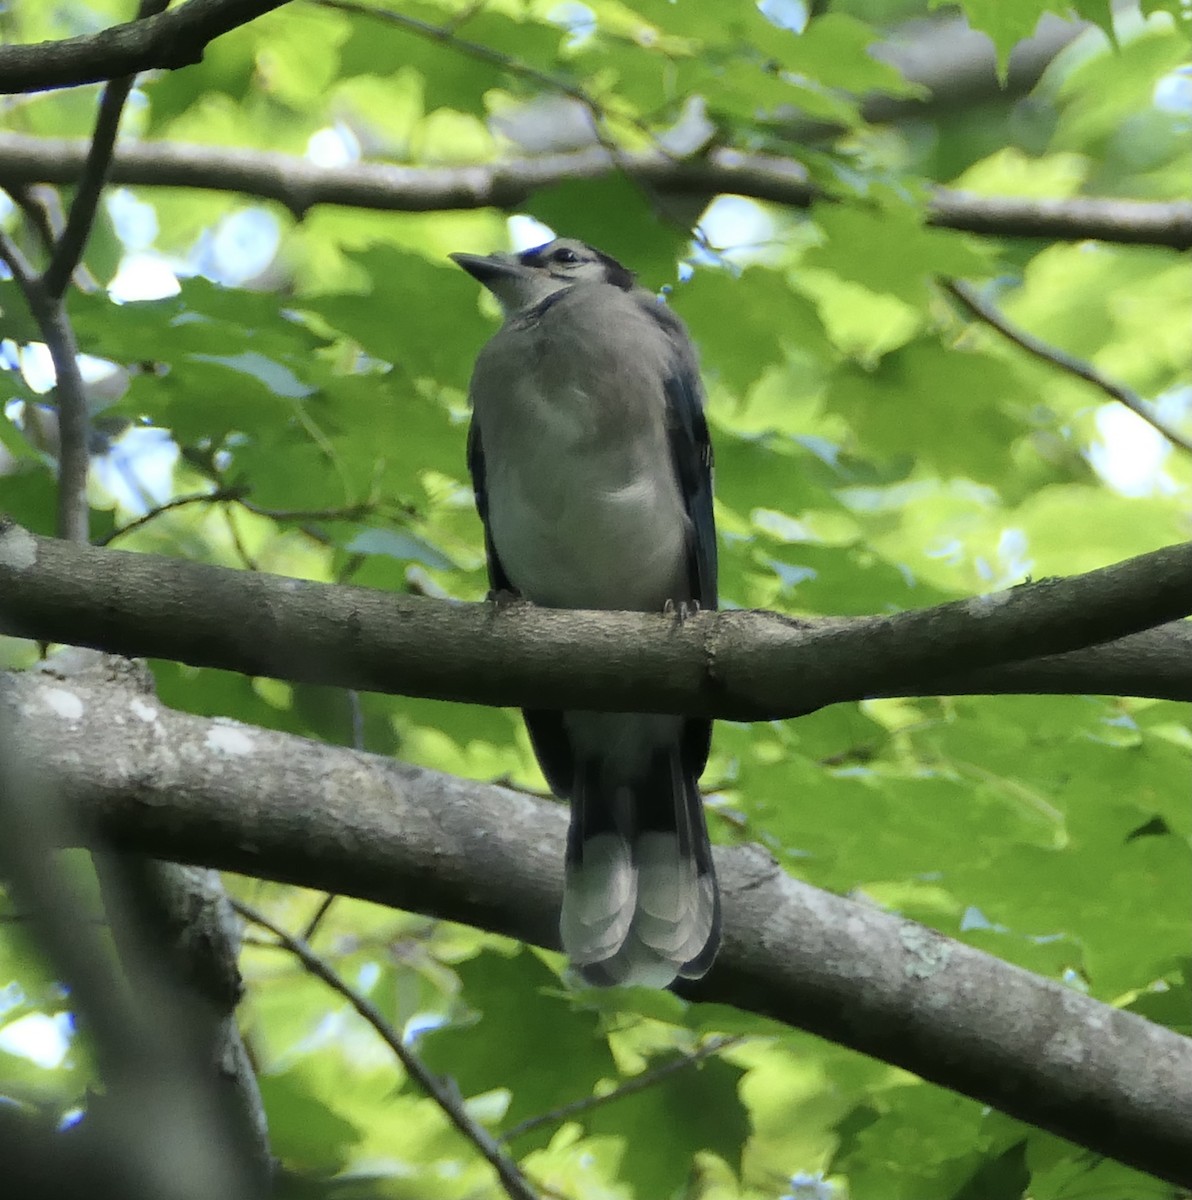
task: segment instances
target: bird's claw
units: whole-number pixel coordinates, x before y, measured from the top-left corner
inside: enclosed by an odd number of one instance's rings
[[[664,615],[672,615],[676,617],[678,624],[682,625],[687,620],[700,612],[700,605],[698,600],[681,601],[677,602],[669,598],[665,603],[663,609]]]
[[[533,603],[517,592],[509,589],[502,588],[498,589],[490,589],[486,595],[486,601],[499,609],[522,605],[528,605]]]

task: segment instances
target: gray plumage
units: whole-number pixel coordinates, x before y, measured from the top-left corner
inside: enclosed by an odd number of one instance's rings
[[[711,493],[711,459],[695,352],[681,322],[614,260],[579,242],[563,238],[517,256],[452,256],[498,298],[505,324],[478,356],[470,387],[474,413],[469,439],[469,463],[485,532],[491,585],[548,607],[662,611],[665,605],[716,607],[716,556]],[[701,977],[711,964],[719,939],[719,902],[698,781],[708,753],[710,723],[676,716],[530,710],[525,715],[535,752],[554,791],[572,804],[561,931],[564,948],[585,979],[592,983],[667,986],[676,976]]]

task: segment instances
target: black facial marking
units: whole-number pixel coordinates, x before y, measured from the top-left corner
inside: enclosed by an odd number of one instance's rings
[[[614,286],[627,291],[634,287],[635,276],[614,258],[592,247],[585,246],[578,250],[565,246],[549,250],[553,242],[521,252],[518,260],[526,266],[548,270],[553,265],[570,265],[587,260],[598,262],[603,267],[606,281]]]
[[[629,291],[634,287],[634,274],[612,257],[597,250],[593,250],[594,254],[605,267],[606,281],[622,290]]]

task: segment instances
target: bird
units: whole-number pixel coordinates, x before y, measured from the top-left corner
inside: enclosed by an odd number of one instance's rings
[[[697,353],[683,322],[616,259],[576,239],[560,238],[517,254],[454,254],[450,257],[497,299],[504,323],[478,354],[471,377],[468,464],[484,535],[491,597],[511,595],[548,608],[673,612],[679,618],[717,607],[717,554],[712,491],[713,462]],[[720,944],[721,904],[698,780],[709,756],[711,721],[677,715],[529,709],[522,711],[535,755],[554,794],[571,803],[559,937],[572,966],[587,985],[668,987],[678,978],[699,979],[709,970]]]

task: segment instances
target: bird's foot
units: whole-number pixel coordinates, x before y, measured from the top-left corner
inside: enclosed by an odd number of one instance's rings
[[[675,601],[669,598],[665,603],[663,609],[664,615],[672,615],[676,617],[677,623],[681,625],[690,618],[698,614],[701,610],[698,600]]]
[[[509,589],[501,588],[499,589],[490,589],[486,595],[486,602],[490,603],[499,609],[513,607],[519,605],[529,605],[533,603],[517,592]]]

